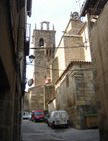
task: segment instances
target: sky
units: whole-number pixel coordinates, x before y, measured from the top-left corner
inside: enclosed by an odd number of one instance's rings
[[[70,17],[70,13],[73,12],[77,11],[79,12],[81,6],[83,1],[85,0],[32,0],[32,14],[31,18],[28,18],[28,23],[31,23],[32,27],[32,31],[35,27],[35,24],[38,29],[40,28],[40,22],[45,21],[49,21],[50,23],[50,25],[51,29],[53,24],[54,24],[56,32],[56,46],[57,46],[59,41],[62,34],[62,30],[63,32],[68,22]]]
[[[56,31],[56,46],[57,46],[64,31],[67,25],[70,18],[70,16],[71,12],[75,12],[75,11],[79,12],[82,4],[84,0],[32,0],[32,15],[29,19],[29,16],[26,22],[31,24],[31,35],[32,37],[33,29],[38,28],[36,29],[40,29],[40,23],[43,21],[49,21],[50,23],[50,29],[52,29],[53,23]],[[33,76],[33,65],[27,65],[27,79],[31,79]],[[33,44],[30,44],[30,47],[33,47]],[[32,54],[32,50],[30,50],[30,55]],[[32,43],[32,39],[31,37],[31,41]]]

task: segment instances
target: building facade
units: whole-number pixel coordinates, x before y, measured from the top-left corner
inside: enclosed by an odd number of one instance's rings
[[[49,24],[49,22],[42,22],[41,25],[41,29],[35,29],[33,33],[33,42],[35,49],[34,53],[35,57],[35,63],[34,61],[35,66],[34,71],[34,76],[35,86],[38,85],[44,85],[45,83],[45,79],[49,78],[50,76],[50,69],[48,69],[50,66],[50,64],[54,56],[55,42],[55,31],[54,29],[50,30],[49,27],[50,29]],[[44,24],[46,24],[46,28],[45,30]]]
[[[29,51],[29,37],[27,41],[26,38],[26,17],[27,15],[31,16],[31,1],[27,0],[28,1],[21,0],[23,1],[13,0],[1,0],[0,3],[0,25],[1,29],[0,36],[0,84],[0,141],[20,141],[21,139],[21,118],[22,100],[24,93],[25,85],[26,65],[26,55],[28,55]]]
[[[51,30],[50,27],[49,22],[45,21],[41,23],[41,28],[39,29],[35,29],[33,32],[33,42],[35,49],[34,54],[35,58],[34,65],[34,87],[29,89],[29,90],[31,94],[31,102],[32,104],[34,100],[34,106],[30,109],[34,110],[39,109],[47,110],[47,104],[46,106],[47,100],[47,98],[49,94],[50,93],[48,92],[53,93],[53,89],[52,88],[50,75],[51,71],[50,66],[51,63],[53,58],[54,58],[55,44],[55,33],[54,26]],[[46,28],[43,26],[46,25]],[[48,85],[49,83],[50,85],[50,86]],[[49,90],[50,88],[51,90],[51,91]]]
[[[38,110],[39,109],[44,110],[44,86],[36,86],[28,89],[30,90],[28,91],[29,95],[28,101],[29,105],[29,110],[30,112],[34,110]]]
[[[62,37],[61,38],[61,39],[58,46],[55,50],[55,54],[52,64],[52,71],[53,69],[52,78],[51,77],[53,85],[59,77],[60,77],[63,72],[67,67],[71,61],[84,61],[85,59],[85,53],[83,39],[81,35],[79,33],[80,29],[84,26],[84,24],[80,19],[79,21],[79,17],[75,18],[71,17],[73,16],[71,15],[70,19]]]
[[[92,64],[90,62],[91,60],[90,55],[89,40],[85,39],[84,32],[86,32],[86,23],[82,22],[79,18],[78,13],[74,12],[71,16],[68,24],[66,28],[58,46],[59,47],[57,47],[53,49],[54,42],[52,42],[51,46],[49,49],[49,45],[46,40],[47,39],[49,39],[48,35],[49,31],[49,24],[50,23],[44,22],[47,23],[47,31],[43,29],[43,23],[41,23],[41,30],[34,30],[33,38],[33,42],[35,46],[35,70],[34,75],[35,83],[35,87],[31,88],[30,89],[31,93],[33,92],[31,101],[34,101],[35,105],[35,108],[39,108],[38,105],[40,100],[44,110],[49,110],[49,113],[50,112],[56,109],[59,110],[65,110],[69,113],[71,124],[76,128],[91,128],[97,126],[97,121],[96,123],[97,117],[96,106],[95,91],[95,87],[93,79],[93,75],[94,71],[92,68]],[[42,95],[44,96],[39,100],[38,96]],[[54,37],[50,39],[50,40],[54,41]],[[38,92],[40,91],[41,89],[43,93]],[[54,30],[53,32],[51,31],[54,36]],[[53,54],[51,56],[51,54],[53,50]],[[55,54],[54,52],[55,49]],[[50,54],[50,59],[49,57]]]
[[[94,74],[95,79],[96,87],[97,105],[99,114],[99,121],[100,139],[102,141],[107,141],[108,139],[108,114],[107,110],[108,104],[107,94],[108,90],[107,84],[108,82],[107,78],[108,72],[107,61],[108,61],[107,57],[108,35],[107,29],[108,21],[108,5],[107,0],[103,0],[97,1],[99,0],[93,1],[94,0],[89,1],[87,0],[83,6],[82,8],[81,15],[82,16],[86,16],[88,21],[89,37],[90,41],[91,51],[92,56],[93,64],[96,69],[95,76]]]
[[[97,120],[96,104],[95,89],[93,79],[93,73],[92,66],[90,62],[78,61],[72,61],[61,76],[57,81],[55,85],[56,95],[56,108],[59,109],[65,110],[68,112],[71,123],[71,125],[75,128],[83,129],[86,128],[92,128],[97,126]]]
[[[84,32],[86,32],[86,23],[82,22],[79,18],[78,14],[76,12],[72,14],[68,24],[61,39],[58,47],[55,53],[55,57],[52,63],[52,82],[55,86],[56,96],[56,108],[59,109],[65,109],[69,114],[72,126],[78,128],[90,128],[90,124],[86,122],[87,120],[90,122],[92,121],[91,127],[96,126],[97,126],[96,120],[97,118],[97,113],[95,108],[96,104],[95,93],[95,87],[93,79],[93,76],[94,70],[92,70],[92,64],[89,62],[91,61],[90,52],[89,40],[87,40],[88,38],[85,39],[85,35]],[[87,109],[88,111],[89,113],[87,113]],[[88,117],[86,117],[87,115],[88,114]],[[50,104],[52,107],[51,103]],[[90,118],[91,115],[91,120]]]

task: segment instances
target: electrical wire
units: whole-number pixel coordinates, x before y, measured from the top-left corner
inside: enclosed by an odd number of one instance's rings
[[[28,65],[32,65],[37,67],[40,68],[51,70],[60,71],[64,71],[66,70],[58,69],[54,69],[42,66],[31,64],[25,64]],[[85,71],[85,70],[90,71],[92,69],[93,70],[94,69],[95,71],[95,68],[81,68],[79,69],[73,69],[76,71],[82,71],[80,70]],[[71,71],[73,70],[68,70]]]
[[[45,49],[55,49],[53,50],[58,49],[62,49],[66,48],[64,49],[75,48],[85,48],[90,46],[76,46],[68,47],[70,46],[66,46],[64,47],[45,47],[47,48],[43,47],[39,48],[40,47],[32,48],[29,49],[33,49],[40,49],[38,50]]]

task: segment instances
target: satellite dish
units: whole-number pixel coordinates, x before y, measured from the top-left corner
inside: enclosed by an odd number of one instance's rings
[[[30,79],[28,82],[28,86],[32,86],[33,82],[33,79]]]

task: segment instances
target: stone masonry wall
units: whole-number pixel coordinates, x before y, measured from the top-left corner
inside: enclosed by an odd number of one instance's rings
[[[53,60],[52,67],[52,83],[55,84],[55,83],[59,77],[59,71],[58,67],[59,69],[58,61],[58,57],[57,57]]]
[[[84,45],[83,41],[82,36],[81,37],[78,33],[83,25],[85,24],[80,21],[81,20],[76,20],[70,19],[70,20],[67,26],[63,36],[62,37],[59,44],[57,49],[55,53],[55,58],[59,59],[58,60],[58,68],[55,68],[59,70],[59,78],[60,76],[66,68],[71,61],[77,61],[79,60],[84,61],[85,59]],[[56,76],[56,73],[54,79],[58,77],[58,72]],[[54,63],[54,66],[57,66],[57,64],[55,65]],[[54,74],[54,71],[53,72]]]
[[[45,106],[44,104],[44,110],[48,110],[48,105],[49,101],[53,100],[55,97],[55,89],[53,85],[48,85],[48,83],[45,87],[44,85],[45,92],[44,90],[45,94],[44,92],[45,104],[44,102]]]
[[[68,27],[66,29],[66,31],[65,31],[67,35],[77,35],[80,29],[83,25],[84,23],[79,20],[70,19]]]
[[[21,139],[21,135],[20,131],[21,127],[21,101],[22,93],[20,77],[20,72],[17,67],[18,67],[18,64],[16,64],[16,57],[18,54],[18,48],[19,50],[18,42],[19,44],[18,32],[20,32],[18,29],[19,18],[21,21],[22,22],[20,26],[21,27],[23,27],[22,23],[26,22],[24,20],[24,13],[25,9],[24,6],[20,12],[20,9],[18,13],[17,8],[17,1],[11,0],[12,1],[5,0],[1,0],[0,3],[0,25],[1,29],[0,36],[0,64],[2,61],[2,64],[4,68],[5,75],[1,74],[0,81],[2,77],[6,77],[8,81],[4,82],[9,84],[9,87],[4,87],[2,92],[0,86],[0,141],[20,141]],[[20,47],[25,47],[23,46],[24,42],[24,37],[23,39],[21,35],[20,39],[22,39],[20,43],[22,43]],[[23,18],[22,21],[20,18],[20,14],[22,14]],[[24,31],[25,30],[22,30],[22,34]]]
[[[56,85],[56,93],[57,109],[63,109],[67,110],[70,116],[70,119],[73,126],[77,128],[82,128],[81,121],[80,122],[81,118],[79,111],[78,112],[77,107],[81,106],[85,106],[87,105],[92,108],[88,108],[91,109],[95,109],[96,103],[95,91],[94,87],[93,78],[93,71],[91,70],[85,70],[88,68],[90,69],[91,64],[83,64],[81,65],[73,65],[73,67],[69,70],[68,71]],[[90,114],[94,114],[94,111],[92,110]],[[80,69],[84,69],[83,71],[81,70]],[[79,69],[79,72],[78,70]],[[96,111],[95,112],[96,114]]]
[[[78,36],[64,36],[64,40],[65,52],[65,62],[66,64],[64,65],[68,66],[68,64],[72,61],[78,61],[79,60],[84,61],[85,60],[84,47],[83,48],[84,45],[82,39],[82,37]]]
[[[29,90],[29,109],[30,111],[37,110],[39,109],[44,110],[44,87],[42,86],[39,86],[31,88]]]
[[[35,78],[34,77],[35,81],[35,85],[43,85],[45,81],[46,78],[49,77],[50,77],[50,69],[47,68],[50,68],[50,64],[52,59],[54,55],[55,41],[55,31],[53,30],[34,30],[33,36],[34,44],[35,47],[39,49],[36,49],[34,53],[35,57],[35,66],[34,70],[35,74],[34,76]],[[39,43],[40,39],[43,39],[44,41],[44,48],[43,50],[41,46],[39,46]]]
[[[98,102],[98,107],[100,116],[99,120],[100,134],[101,141],[107,141],[108,139],[108,109],[107,111],[108,105],[108,71],[108,13],[108,3],[107,3],[97,22],[94,26],[92,30],[90,36],[91,34],[90,42],[91,40],[91,45],[92,55],[93,61],[96,68],[96,91]]]

